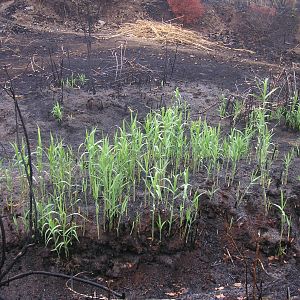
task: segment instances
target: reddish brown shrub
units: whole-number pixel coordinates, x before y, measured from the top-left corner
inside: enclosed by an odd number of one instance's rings
[[[176,17],[182,17],[183,22],[188,24],[192,23],[196,21],[204,14],[205,10],[204,6],[200,0],[167,0],[170,7],[172,11]]]

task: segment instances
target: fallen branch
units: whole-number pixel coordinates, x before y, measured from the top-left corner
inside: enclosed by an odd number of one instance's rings
[[[59,278],[62,278],[75,281],[89,285],[103,290],[121,299],[125,299],[125,293],[120,294],[104,286],[89,280],[60,273],[55,273],[43,271],[31,271],[23,273],[22,273],[12,277],[4,281],[0,282],[0,286],[4,286],[9,284],[11,282],[30,276],[37,275],[41,275]]]
[[[4,217],[0,216],[0,228],[2,244],[1,254],[0,269],[0,273],[4,265],[6,258],[6,239],[5,230],[2,218]]]

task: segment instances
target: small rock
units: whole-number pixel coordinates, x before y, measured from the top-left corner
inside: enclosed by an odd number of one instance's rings
[[[275,229],[271,228],[269,228],[268,231],[262,234],[262,240],[265,241],[266,241],[273,245],[277,245],[280,241],[280,236],[279,232]]]
[[[107,276],[114,278],[120,278],[121,276],[121,265],[119,263],[115,263],[112,269],[108,270],[106,273]]]
[[[169,256],[165,255],[161,255],[156,257],[156,261],[166,266],[172,268],[170,269],[175,269],[176,265],[174,260]]]
[[[262,239],[260,243],[261,248],[262,252],[268,255],[273,255],[276,253],[279,243],[280,245],[281,239],[280,234],[277,230],[273,228],[269,228],[268,231],[262,234]]]
[[[101,28],[102,27],[106,24],[106,22],[102,20],[98,20],[98,24]]]

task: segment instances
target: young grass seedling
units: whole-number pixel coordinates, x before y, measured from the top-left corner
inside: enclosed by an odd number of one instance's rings
[[[287,199],[285,199],[283,190],[281,190],[281,193],[280,204],[278,205],[274,203],[272,204],[279,210],[281,217],[281,222],[280,239],[280,243],[278,251],[278,255],[281,256],[285,254],[285,248],[282,244],[284,232],[286,227],[287,227],[287,236],[288,240],[289,240],[291,225],[291,218],[286,214],[285,210],[287,202]]]
[[[161,243],[162,239],[162,233],[164,225],[168,222],[166,221],[168,220],[162,221],[162,218],[160,214],[158,214],[157,227],[158,225],[159,233],[159,240]]]
[[[219,115],[221,118],[225,118],[227,115],[227,111],[228,99],[224,96],[226,95],[222,95],[220,98],[220,104],[218,109]]]
[[[60,123],[62,121],[63,117],[63,109],[62,105],[58,102],[56,102],[53,107],[51,113],[54,118]]]
[[[282,184],[286,185],[288,182],[289,169],[293,159],[294,159],[295,153],[293,148],[292,150],[287,153],[284,157],[283,161],[284,165],[284,169],[282,177]]]

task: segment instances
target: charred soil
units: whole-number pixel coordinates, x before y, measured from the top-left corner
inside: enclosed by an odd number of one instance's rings
[[[124,120],[130,121],[133,113],[138,115],[138,120],[143,124],[145,117],[150,111],[169,106],[178,86],[183,100],[187,102],[192,119],[202,118],[215,125],[221,123],[226,132],[233,124],[226,118],[221,120],[218,109],[221,95],[238,97],[253,87],[255,78],[275,78],[280,74],[295,72],[295,77],[299,76],[299,18],[297,8],[266,11],[259,8],[239,7],[206,1],[204,14],[199,20],[182,26],[198,31],[204,36],[225,46],[223,50],[210,51],[198,50],[190,46],[164,43],[116,35],[117,29],[124,23],[143,18],[159,21],[173,19],[180,24],[184,19],[176,17],[166,1],[103,1],[101,5],[93,5],[96,1],[84,1],[79,8],[74,1],[43,1],[18,0],[14,1],[0,1],[0,65],[6,68],[12,80],[26,125],[32,147],[37,147],[38,126],[46,144],[50,145],[50,133],[61,137],[65,144],[76,149],[84,142],[86,130],[98,129],[98,137],[107,135],[112,137]],[[157,232],[154,242],[151,238],[150,217],[142,219],[141,232],[132,232],[132,223],[123,223],[120,236],[113,232],[102,232],[98,237],[94,222],[88,223],[85,236],[80,232],[79,242],[72,245],[69,258],[59,257],[42,243],[35,245],[15,266],[9,276],[32,270],[59,272],[91,279],[112,289],[126,294],[126,299],[246,299],[247,294],[254,299],[296,299],[300,294],[300,244],[299,235],[300,205],[299,152],[290,168],[286,191],[288,201],[286,212],[293,220],[290,236],[284,240],[285,254],[278,258],[278,248],[282,241],[280,234],[281,215],[274,205],[267,216],[261,205],[261,189],[255,187],[243,197],[245,205],[237,206],[238,184],[228,188],[225,183],[211,197],[200,195],[200,216],[188,243],[174,234],[160,241]],[[104,299],[111,297],[84,285],[56,278],[30,276],[0,289],[0,297],[8,300],[21,299]],[[1,180],[1,203],[7,238],[7,260],[13,259],[24,243],[24,228],[20,225],[22,205],[27,199],[18,190],[10,191]],[[10,98],[1,90],[0,111],[0,159],[7,160],[13,157],[14,151],[10,144],[14,142],[16,131],[14,105]],[[274,139],[279,150],[284,152],[299,144],[299,133],[274,123]],[[279,204],[283,157],[279,157],[274,163],[270,172],[272,180],[267,192],[271,203]],[[214,184],[199,171],[192,175],[193,186],[200,190],[209,190]],[[249,184],[244,179],[256,165],[244,161],[235,180],[245,186]],[[63,119],[59,123],[51,111],[57,101],[63,104]],[[4,200],[10,192],[14,198],[14,214]],[[3,71],[1,75],[1,85],[7,84],[7,74]],[[94,15],[92,31],[87,21],[89,14]],[[82,79],[70,83],[72,77],[83,75]]]

